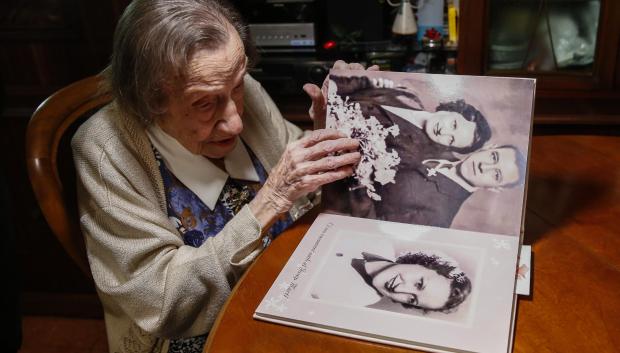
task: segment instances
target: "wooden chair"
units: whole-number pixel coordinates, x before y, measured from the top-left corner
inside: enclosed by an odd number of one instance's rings
[[[92,279],[83,238],[79,225],[77,206],[75,176],[70,145],[70,140],[79,125],[112,99],[111,95],[102,89],[102,76],[96,75],[79,81],[59,90],[48,98],[37,108],[28,124],[26,136],[26,161],[30,179],[34,192],[44,216],[52,231],[64,249],[86,275]]]

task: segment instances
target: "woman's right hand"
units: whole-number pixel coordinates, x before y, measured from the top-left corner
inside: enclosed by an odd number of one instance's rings
[[[347,137],[342,133],[332,129],[322,129],[313,131],[308,135],[288,145],[276,166],[272,170],[266,182],[250,203],[250,208],[265,230],[280,215],[288,211],[298,198],[316,190],[322,185],[353,175],[354,165],[359,162],[361,155],[356,151],[359,145],[358,141]]]
[[[312,120],[319,118],[324,118],[326,114],[328,90],[329,78],[329,74],[324,80],[320,88],[314,84],[308,83],[303,86],[303,90],[308,94],[312,101],[309,111],[309,115]],[[345,70],[374,71],[379,71],[379,65],[373,65],[366,70],[363,65],[358,63],[347,63],[342,60],[337,60],[331,69]]]

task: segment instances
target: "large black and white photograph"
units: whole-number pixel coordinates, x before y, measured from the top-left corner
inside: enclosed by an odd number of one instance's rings
[[[535,81],[530,79],[436,75],[389,72],[359,72],[333,69],[330,73],[326,127],[337,129],[360,141],[361,160],[352,177],[326,186],[323,191],[323,201],[328,212],[366,218],[519,236],[521,227]]]
[[[466,324],[471,317],[470,313],[475,297],[476,278],[483,252],[481,248],[457,246],[435,242],[392,239],[377,241],[376,235],[343,231],[334,242],[332,248],[328,251],[313,281],[309,295],[313,299],[340,305],[381,310],[414,316],[420,319],[441,320],[453,323]]]
[[[323,213],[314,222],[255,311],[254,318],[330,333],[409,347],[432,347],[452,350],[483,352],[506,351],[511,327],[519,242],[518,237],[377,220]]]

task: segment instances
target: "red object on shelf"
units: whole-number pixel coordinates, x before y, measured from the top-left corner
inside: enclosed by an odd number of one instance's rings
[[[336,42],[332,40],[328,40],[330,41],[326,41],[323,45],[323,47],[325,50],[329,50],[335,47],[336,46]]]
[[[439,40],[441,37],[441,33],[434,28],[430,28],[426,30],[424,36],[431,40]]]

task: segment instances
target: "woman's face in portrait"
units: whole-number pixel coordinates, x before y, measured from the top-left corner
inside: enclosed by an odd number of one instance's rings
[[[197,50],[191,58],[188,70],[188,80],[182,87],[171,89],[168,93],[168,107],[167,114],[157,121],[163,130],[176,139],[187,149],[193,153],[216,159],[222,158],[232,151],[243,128],[241,117],[243,113],[243,78],[246,71],[247,59],[245,55],[243,43],[234,29],[229,26],[229,38],[226,44],[215,50]]]
[[[431,114],[425,125],[425,132],[431,140],[439,144],[451,147],[460,148],[469,147],[474,143],[474,139],[476,127],[476,123],[466,120],[460,113],[445,111],[438,111]]]
[[[407,304],[426,309],[439,309],[443,307],[449,298],[451,290],[451,280],[439,274],[435,271],[420,265],[408,264],[396,264],[386,268],[374,276],[372,280],[373,286],[383,295],[399,303]]]

